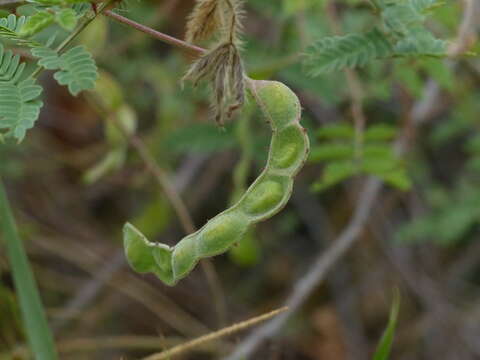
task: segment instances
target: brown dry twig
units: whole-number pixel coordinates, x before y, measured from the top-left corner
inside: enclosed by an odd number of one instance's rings
[[[211,333],[188,342],[174,347],[163,352],[146,357],[142,360],[164,360],[172,358],[174,356],[184,353],[207,343],[230,335],[255,325],[278,315],[288,310],[287,306],[259,316],[233,325],[215,332]]]

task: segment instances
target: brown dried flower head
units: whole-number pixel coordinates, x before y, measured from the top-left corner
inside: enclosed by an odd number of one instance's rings
[[[216,32],[220,35],[220,42],[191,65],[183,80],[192,80],[195,86],[202,80],[210,81],[213,92],[212,105],[216,122],[222,126],[232,115],[237,109],[241,108],[245,100],[245,80],[244,69],[239,49],[241,28],[242,4],[241,0],[197,0],[196,6],[193,11],[187,26],[187,41],[198,41],[206,38]]]
[[[210,81],[213,89],[212,107],[214,111],[215,120],[220,126],[224,125],[225,121],[231,117],[235,111],[243,105],[245,100],[245,84],[243,64],[238,50],[236,46],[230,43],[222,43],[194,62],[184,77],[184,80],[190,79],[195,86],[203,79]]]
[[[218,0],[197,0],[195,8],[189,17],[187,24],[186,41],[192,43],[196,43],[202,40],[208,39],[214,32],[218,30],[221,25],[220,12]]]

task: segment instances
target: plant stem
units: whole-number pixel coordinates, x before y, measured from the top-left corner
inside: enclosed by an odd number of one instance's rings
[[[204,53],[206,50],[200,47],[193,45],[181,40],[166,34],[160,32],[122,16],[110,10],[104,11],[104,15],[109,17],[119,22],[134,28],[140,31],[150,35],[159,40],[166,43],[200,55]]]
[[[241,322],[220,330],[200,337],[157,354],[152,355],[145,358],[142,360],[168,360],[175,356],[186,352],[208,342],[213,341],[245,329],[276,316],[288,310],[288,307],[284,307],[259,316],[252,319]]]
[[[14,283],[18,298],[26,335],[32,352],[37,360],[55,360],[58,358],[54,343],[52,334],[48,324],[36,283],[30,266],[28,260],[25,249],[19,235],[6,193],[0,178],[0,219],[1,233],[5,243]]]

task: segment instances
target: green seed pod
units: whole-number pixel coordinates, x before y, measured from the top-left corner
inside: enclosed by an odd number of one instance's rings
[[[257,216],[268,213],[275,210],[281,203],[285,193],[284,184],[278,179],[273,179],[263,180],[264,181],[259,182],[250,188],[243,200],[243,208],[248,215],[253,216]]]
[[[187,275],[195,266],[199,259],[197,255],[196,248],[196,242],[198,239],[198,232],[190,235],[181,240],[175,247],[173,251],[171,264],[172,264],[174,279],[175,283],[179,279]]]
[[[246,231],[249,225],[249,220],[243,214],[238,211],[229,211],[231,212],[221,214],[208,222],[199,232],[197,246],[197,254],[202,257],[213,256],[226,251],[234,244],[240,240]]]
[[[152,253],[157,266],[154,272],[157,277],[161,279],[165,283],[171,286],[175,284],[175,278],[173,273],[173,269],[171,264],[172,262],[172,252],[173,254],[172,248],[160,244],[153,248]]]
[[[264,111],[268,114],[267,117],[270,122],[273,129],[276,130],[280,130],[292,123],[297,121],[300,117],[301,109],[299,101],[296,95],[285,85],[283,83],[271,81],[256,81],[256,95]]]
[[[155,245],[147,240],[145,236],[129,223],[126,223],[123,229],[124,235],[124,248],[129,265],[137,272],[142,273],[153,272],[156,268],[156,263],[152,253],[152,249]]]
[[[271,162],[272,168],[279,169],[288,169],[291,171],[295,171],[302,166],[304,160],[301,155],[301,154],[305,153],[308,144],[305,140],[304,130],[294,125],[290,125],[278,133],[272,140],[271,153]]]
[[[290,89],[281,83],[270,81],[250,81],[252,92],[272,128],[273,132],[269,155],[266,167],[237,203],[212,219],[198,231],[185,237],[175,246],[171,248],[165,245],[150,243],[139,231],[129,224],[125,225],[124,240],[126,255],[132,268],[139,272],[152,272],[168,285],[173,285],[188,274],[201,258],[217,255],[226,251],[241,238],[253,224],[271,217],[285,206],[292,192],[293,178],[305,162],[309,149],[309,142],[304,129],[299,125],[300,113],[300,105],[298,99]]]

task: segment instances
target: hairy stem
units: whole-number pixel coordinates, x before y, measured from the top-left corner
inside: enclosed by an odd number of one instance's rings
[[[163,42],[176,47],[189,51],[199,55],[203,54],[206,50],[200,47],[193,45],[181,40],[166,34],[160,32],[149,27],[136,22],[132,20],[122,16],[110,10],[106,10],[103,14],[117,21],[135,29],[145,33]]]

